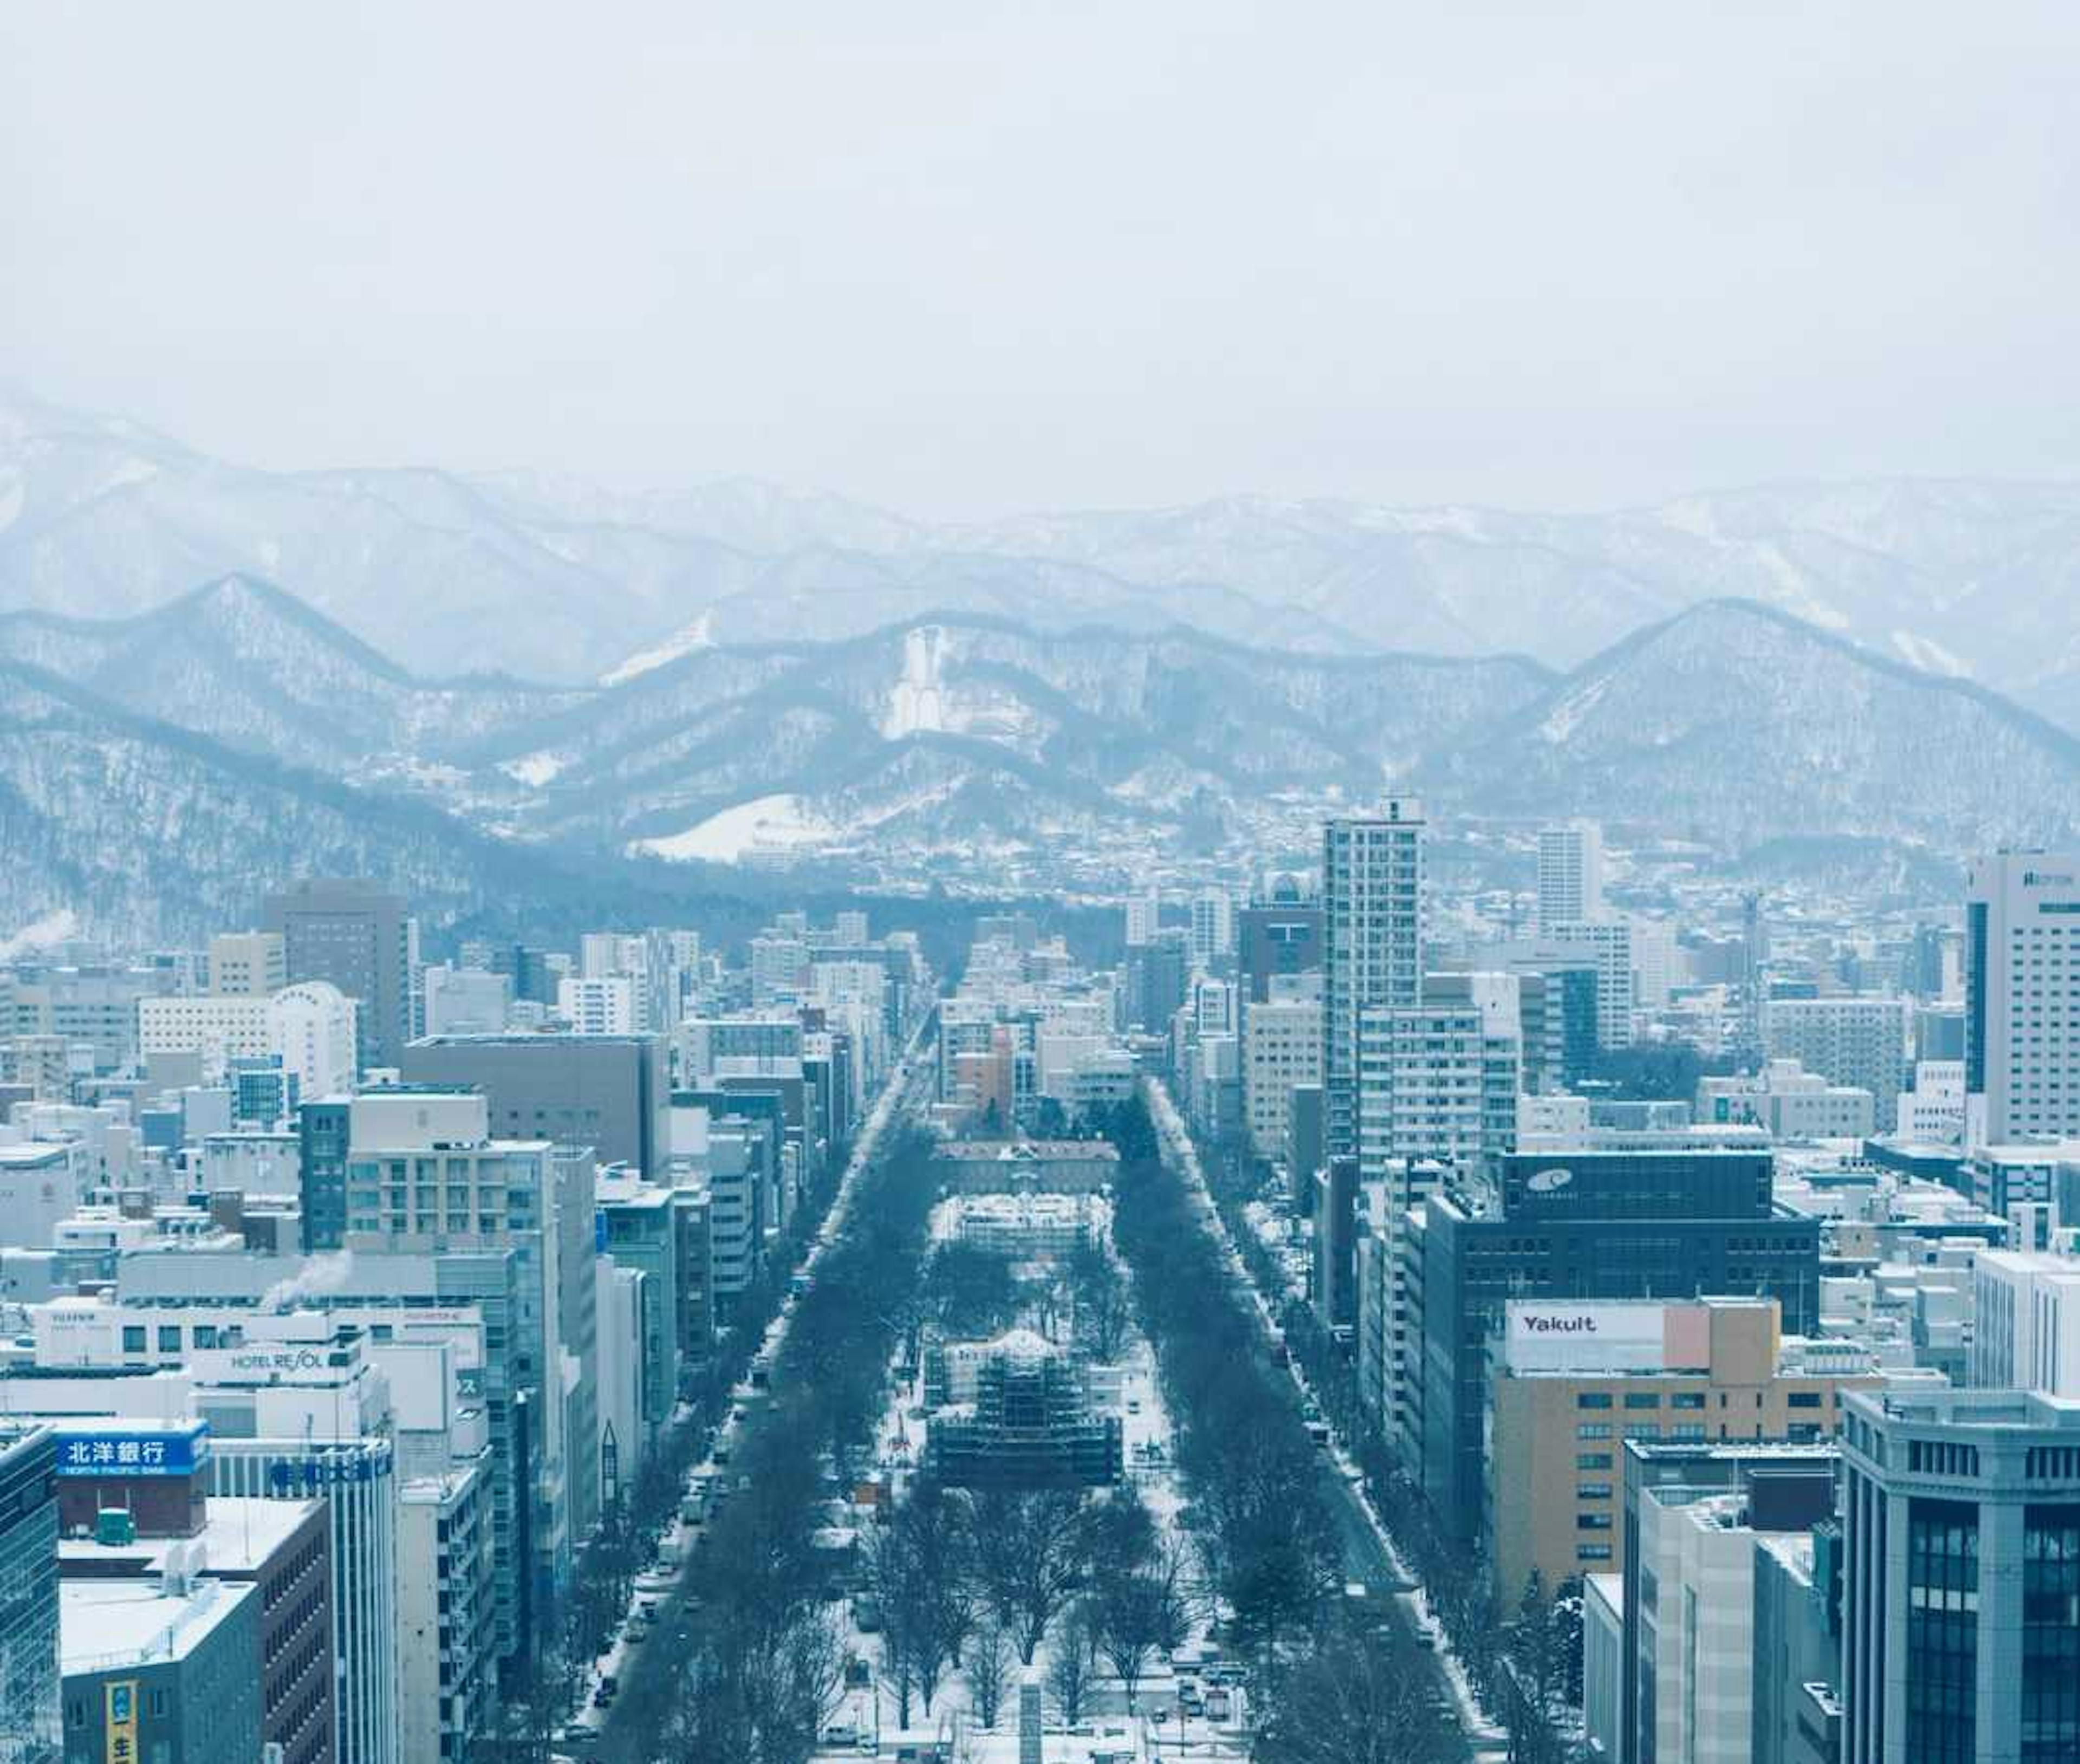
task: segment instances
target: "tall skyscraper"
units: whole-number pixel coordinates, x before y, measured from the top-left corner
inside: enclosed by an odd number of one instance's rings
[[[1388,798],[1378,816],[1334,819],[1325,824],[1323,870],[1324,1072],[1329,1154],[1355,1157],[1357,1152],[1357,1092],[1360,1012],[1367,1005],[1411,1007],[1421,1002],[1424,820],[1420,804],[1412,798]]]
[[[1542,932],[1562,924],[1575,924],[1602,916],[1602,842],[1600,826],[1588,821],[1542,828],[1538,834],[1537,924]]]
[[[2023,1136],[2080,1134],[2080,856],[2002,852],[1974,861],[1968,877],[1965,931],[1965,1048],[1968,1145],[2001,1144]]]
[[[2022,1392],[1944,1389],[1926,1393],[1853,1393],[1844,1401],[1843,1764],[1991,1764],[1997,1760],[2080,1758],[2080,1402]]]
[[[402,900],[367,879],[304,879],[266,898],[262,911],[263,928],[282,937],[287,983],[325,980],[357,1002],[359,1056],[363,1066],[396,1066],[413,1030],[413,978],[417,962],[417,927]]]

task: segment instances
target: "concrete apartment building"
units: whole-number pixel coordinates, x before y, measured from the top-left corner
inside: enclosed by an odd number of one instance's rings
[[[1906,1075],[1910,1002],[1903,997],[1849,996],[1768,1000],[1763,1014],[1765,1050],[1771,1060],[1793,1060],[1830,1083],[1866,1090],[1872,1096],[1877,1131],[1890,1133],[1898,1125],[1898,1101]]]
[[[1291,1133],[1293,1092],[1296,1086],[1322,1082],[1323,1008],[1318,985],[1312,989],[1313,996],[1300,995],[1297,987],[1287,991],[1275,981],[1273,996],[1247,1005],[1243,1032],[1244,1118],[1256,1155],[1269,1162],[1285,1158]]]
[[[1323,831],[1324,1082],[1327,1108],[1327,1150],[1332,1155],[1355,1155],[1358,1150],[1357,1101],[1360,1012],[1365,1006],[1412,1007],[1421,1004],[1424,822],[1420,803],[1411,798],[1389,798],[1377,816],[1330,820]]]
[[[1540,829],[1537,837],[1537,924],[1541,931],[1558,925],[1600,919],[1603,911],[1603,855],[1601,828],[1595,823],[1579,822]]]

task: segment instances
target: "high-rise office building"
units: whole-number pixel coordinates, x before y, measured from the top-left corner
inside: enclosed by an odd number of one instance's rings
[[[1968,1145],[2001,1144],[2023,1136],[2080,1136],[2080,855],[2002,853],[1975,861],[1968,878],[1965,934],[1965,1046]]]
[[[573,1550],[598,1519],[595,1213],[596,1167],[589,1150],[538,1140],[492,1139],[484,1099],[480,1093],[417,1088],[363,1092],[351,1102],[345,1247],[357,1252],[437,1254],[449,1248],[516,1250],[527,1296],[523,1363],[545,1370],[539,1447],[543,1483],[558,1490],[535,1544],[551,1585],[568,1573]]]
[[[329,982],[359,1004],[358,1027],[362,1065],[395,1067],[414,1030],[413,978],[417,965],[417,926],[402,899],[366,879],[305,879],[266,898],[263,910],[264,929],[282,937],[287,981],[291,984],[312,980]]]
[[[1948,1389],[1910,1395],[1852,1394],[1844,1403],[1843,1764],[1993,1764],[1998,1761],[2080,1759],[2080,1402],[2027,1393]]]
[[[1274,979],[1320,971],[1323,957],[1323,908],[1319,900],[1306,897],[1295,878],[1281,877],[1275,881],[1264,895],[1253,899],[1236,914],[1238,969],[1246,1006],[1269,998]]]
[[[409,1045],[403,1056],[403,1075],[407,1083],[476,1088],[485,1095],[492,1134],[501,1138],[551,1140],[560,1144],[590,1146],[602,1163],[627,1163],[656,1179],[669,1159],[669,1091],[662,1038],[652,1036],[515,1033],[426,1037]]]
[[[1776,1659],[1755,1590],[1759,1553],[1779,1541],[1805,1542],[1832,1509],[1838,1453],[1832,1440],[1802,1444],[1765,1440],[1659,1439],[1650,1433],[1610,1442],[1621,1471],[1621,1623],[1614,1747],[1604,1753],[1625,1764],[1654,1764],[1679,1759],[1721,1761],[1769,1756],[1768,1739],[1755,1730],[1758,1712],[1767,1722],[1781,1689],[1794,1690],[1823,1728],[1832,1691],[1821,1674],[1789,1688],[1769,1684],[1766,1675]],[[1820,1762],[1797,1753],[1799,1764]]]
[[[1630,1046],[1634,1033],[1635,978],[1631,923],[1622,918],[1582,921],[1542,923],[1535,957],[1541,964],[1551,960],[1593,962],[1596,984],[1596,1033],[1599,1046],[1607,1050]]]
[[[1603,911],[1601,828],[1588,821],[1541,828],[1537,840],[1537,924],[1542,932],[1560,924],[1579,923],[1600,918]]]
[[[61,1707],[60,1626],[58,1586],[58,1509],[55,1491],[56,1452],[54,1438],[48,1431],[0,1420],[0,1758],[6,1764],[56,1764],[64,1756]]]
[[[1167,1033],[1177,1012],[1185,1005],[1188,995],[1191,970],[1189,935],[1182,928],[1169,927],[1154,934],[1147,941],[1129,947],[1126,962],[1126,1008],[1130,1022],[1151,1033]]]
[[[1411,798],[1389,798],[1379,815],[1331,820],[1325,825],[1323,843],[1324,1079],[1328,1150],[1333,1155],[1356,1155],[1358,1150],[1357,1098],[1360,1012],[1367,1005],[1411,1007],[1421,1003],[1424,822],[1420,804]]]
[[[1852,1343],[1785,1340],[1770,1300],[1705,1298],[1682,1301],[1512,1301],[1491,1376],[1488,1558],[1503,1608],[1514,1605],[1533,1573],[1550,1591],[1575,1575],[1623,1569],[1617,1455],[1623,1439],[1825,1442],[1835,1433],[1840,1394],[1881,1383],[1875,1355]]]
[[[1420,1474],[1432,1507],[1457,1536],[1477,1537],[1483,1514],[1490,1355],[1509,1301],[1750,1296],[1776,1299],[1786,1334],[1810,1335],[1818,1326],[1819,1221],[1778,1210],[1772,1200],[1772,1157],[1766,1151],[1715,1150],[1520,1153],[1500,1159],[1495,1204],[1480,1209],[1465,1195],[1442,1190],[1425,1202],[1420,1258],[1405,1276],[1422,1284],[1410,1297],[1410,1316],[1420,1318],[1421,1351],[1410,1352],[1411,1380],[1421,1379],[1420,1437],[1404,1436],[1402,1447],[1411,1474]]]

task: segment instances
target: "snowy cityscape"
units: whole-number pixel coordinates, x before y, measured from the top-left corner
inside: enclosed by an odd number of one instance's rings
[[[1968,22],[1918,0],[1820,8],[911,6],[115,4],[0,20],[0,1757],[10,1764],[2080,1764],[2080,351],[2074,344],[2080,12],[2028,0]]]

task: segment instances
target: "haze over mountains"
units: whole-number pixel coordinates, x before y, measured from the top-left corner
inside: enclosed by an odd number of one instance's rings
[[[1179,509],[1024,514],[975,525],[933,525],[835,497],[735,478],[638,492],[532,475],[466,474],[422,467],[275,473],[225,463],[131,423],[59,410],[17,394],[0,400],[0,605],[101,618],[137,614],[231,572],[277,581],[356,635],[428,675],[495,669],[571,685],[697,641],[837,640],[941,611],[994,614],[1059,628],[1085,622],[1149,631],[1178,624],[1273,647],[1483,656],[1516,651],[1564,670],[1643,626],[1704,601],[1738,597],[1775,607],[1914,667],[1975,678],[2069,723],[2080,672],[2080,635],[2069,614],[2080,579],[2080,485],[1933,481],[1753,488],[1607,514],[1545,515],[1231,497]]]
[[[728,858],[756,844],[846,849],[922,874],[934,853],[1213,848],[1281,802],[1365,801],[1390,784],[1422,789],[1449,813],[1518,818],[1583,812],[1700,838],[1728,859],[1773,840],[1862,837],[1955,854],[1989,844],[2080,837],[2080,742],[1956,672],[2009,678],[1995,646],[2042,629],[2028,685],[2052,703],[2074,670],[2061,585],[2080,555],[2080,492],[1956,484],[1747,493],[1634,515],[1566,519],[1232,501],[1170,513],[1038,517],[969,530],[929,529],[849,503],[740,483],[643,497],[426,471],[267,475],[225,466],[128,427],[15,402],[1,417],[0,832],[10,853],[0,931],[65,903],[126,929],[224,920],[271,874],[314,867],[386,874],[455,917],[489,900],[680,874],[655,858]]]

